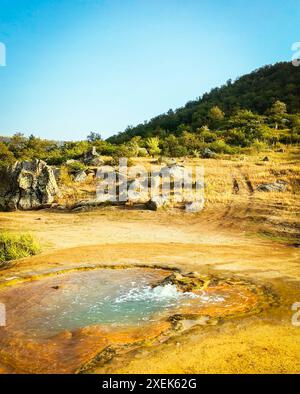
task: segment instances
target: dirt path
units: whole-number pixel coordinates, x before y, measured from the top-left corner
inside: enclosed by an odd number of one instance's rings
[[[291,324],[292,312],[291,307],[294,302],[300,302],[300,268],[299,249],[248,235],[246,230],[239,231],[227,225],[223,212],[198,215],[188,215],[178,212],[164,212],[132,211],[111,209],[107,208],[88,213],[73,214],[42,211],[22,213],[0,213],[0,228],[15,231],[30,231],[38,237],[44,249],[44,254],[21,260],[10,268],[0,272],[0,280],[15,276],[21,276],[66,267],[91,264],[150,264],[177,267],[185,270],[200,271],[243,276],[254,281],[270,286],[280,299],[280,305],[259,316],[248,317],[225,322],[221,325],[195,328],[181,337],[173,339],[159,346],[149,346],[115,359],[114,362],[95,370],[97,372],[132,373],[149,372],[202,373],[225,372],[241,373],[262,372],[277,373],[300,372],[300,327],[296,327]]]

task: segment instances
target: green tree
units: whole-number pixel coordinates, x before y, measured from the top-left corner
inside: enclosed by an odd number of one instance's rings
[[[141,137],[139,136],[135,136],[129,141],[127,145],[130,151],[132,152],[132,156],[136,156],[135,157],[139,155],[140,145],[141,141]]]
[[[218,123],[224,119],[224,112],[217,106],[213,106],[209,111],[208,116],[212,124]]]
[[[274,102],[270,110],[270,113],[274,115],[283,115],[287,113],[287,108],[285,103],[279,100],[278,100]]]
[[[16,161],[16,160],[13,153],[9,150],[6,144],[2,142],[0,142],[0,165],[2,165],[6,166]]]
[[[146,146],[148,151],[151,156],[156,156],[160,154],[161,150],[159,146],[160,141],[158,137],[150,137],[152,138],[147,138],[145,142]]]
[[[100,134],[95,132],[89,132],[91,133],[87,136],[87,140],[90,142],[99,141],[97,140],[102,140],[102,138]]]

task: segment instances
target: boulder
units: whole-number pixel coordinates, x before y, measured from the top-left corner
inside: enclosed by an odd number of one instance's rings
[[[151,210],[156,211],[162,208],[167,206],[168,204],[168,198],[163,196],[156,196],[154,197],[148,201],[147,206],[147,208]]]
[[[52,167],[53,173],[55,177],[56,181],[59,181],[61,176],[61,169],[58,167]]]
[[[43,160],[35,160],[31,161],[16,162],[14,165],[8,167],[2,171],[0,186],[0,210],[15,210],[19,209],[24,210],[38,209],[50,206],[53,201],[55,196],[59,194],[59,191],[53,171]]]
[[[85,172],[86,171],[80,171],[76,173],[74,177],[74,181],[77,182],[82,182],[86,180],[87,176]]]
[[[148,180],[143,180],[136,179],[129,181],[127,185],[128,187],[128,201],[133,203],[137,203],[138,202],[143,203],[147,202],[149,198],[148,187]]]
[[[214,158],[216,157],[216,153],[209,149],[210,148],[205,148],[202,153],[202,158]]]
[[[269,161],[269,157],[267,156],[265,156],[262,160],[263,161],[265,161],[263,162]]]
[[[170,176],[176,179],[181,180],[179,179],[184,179],[185,176],[189,178],[190,178],[191,174],[187,171],[184,165],[176,164],[172,164],[174,165],[169,165],[162,168],[161,167],[160,174],[163,176]]]
[[[257,188],[258,191],[269,192],[275,191],[278,192],[282,192],[286,190],[287,186],[287,182],[286,182],[282,180],[279,180],[273,183],[263,183],[258,185]]]
[[[177,164],[173,164],[175,165],[171,165],[162,169],[162,172],[166,171],[169,175],[175,178],[181,178],[183,177],[185,173],[185,167]]]
[[[96,151],[96,147],[93,146],[92,149],[85,154],[83,160],[86,165],[93,166],[100,166],[104,164],[104,162],[100,157],[99,153]]]

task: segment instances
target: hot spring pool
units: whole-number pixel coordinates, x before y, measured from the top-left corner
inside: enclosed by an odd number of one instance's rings
[[[7,313],[7,326],[22,326],[26,331],[42,333],[48,335],[57,333],[63,330],[75,330],[79,328],[95,324],[119,326],[130,325],[140,325],[171,314],[184,307],[191,306],[196,303],[219,303],[224,301],[224,297],[215,295],[209,296],[203,294],[197,295],[190,292],[181,293],[173,283],[154,287],[151,286],[171,273],[170,272],[154,269],[145,269],[133,268],[131,269],[101,269],[71,273],[23,284],[10,289],[0,298],[5,304],[7,299],[11,301]],[[14,293],[13,297],[15,301],[10,298],[10,292]],[[23,312],[26,311],[26,318]]]
[[[154,340],[162,341],[195,324],[208,324],[221,318],[230,317],[259,312],[264,304],[268,305],[269,301],[262,289],[246,281],[213,277],[173,274],[169,270],[149,268],[132,268],[120,269],[98,268],[96,269],[83,269],[61,273],[51,273],[40,278],[5,287],[0,290],[0,302],[4,304],[6,309],[6,327],[0,327],[0,361],[3,366],[7,363],[13,371],[36,373],[66,373],[75,372],[88,365],[95,357],[98,361],[101,354],[111,347],[119,348]]]

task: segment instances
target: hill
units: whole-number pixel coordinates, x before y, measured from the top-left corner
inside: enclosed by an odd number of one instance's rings
[[[133,127],[129,127],[123,132],[113,136],[107,139],[108,142],[120,144],[130,140],[134,136],[148,137],[159,136],[164,137],[170,134],[180,136],[183,130],[187,130],[193,132],[198,128],[208,123],[208,115],[209,111],[212,107],[217,106],[224,112],[227,117],[233,114],[239,109],[246,109],[258,114],[264,114],[272,105],[277,100],[283,101],[286,105],[287,109],[290,114],[300,112],[300,67],[295,67],[289,62],[282,62],[272,65],[267,65],[239,78],[233,82],[230,79],[225,85],[213,89],[198,99],[193,101],[189,101],[185,106],[174,110],[170,110],[166,113],[153,118],[148,122]]]

